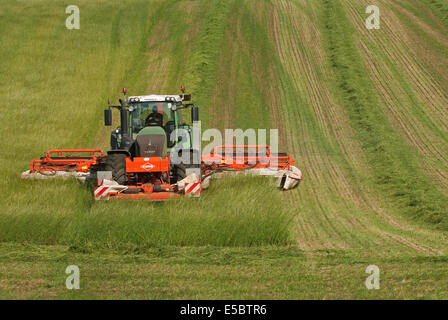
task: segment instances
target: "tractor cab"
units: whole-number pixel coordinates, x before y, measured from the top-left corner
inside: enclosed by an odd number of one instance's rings
[[[166,186],[185,178],[187,173],[193,170],[197,171],[195,176],[200,177],[200,158],[197,151],[193,148],[193,131],[192,126],[182,122],[182,110],[191,107],[191,123],[198,121],[198,108],[191,103],[187,104],[182,103],[191,99],[190,95],[185,95],[183,86],[181,95],[155,95],[133,96],[123,100],[119,99],[120,105],[112,106],[105,110],[105,125],[112,125],[111,107],[120,110],[120,127],[111,132],[111,149],[107,153],[105,165],[107,171],[111,171],[113,179],[121,185],[134,185],[130,190],[141,190],[150,186]],[[126,92],[124,88],[123,92],[126,98]],[[190,160],[195,158],[195,164]]]
[[[134,141],[143,129],[150,127],[159,127],[163,129],[167,137],[168,145],[169,147],[173,147],[177,141],[176,140],[176,128],[182,127],[182,113],[176,110],[176,105],[172,102],[160,101],[149,102],[136,102],[130,104],[130,133]]]
[[[182,90],[182,95],[157,95],[131,96],[124,101],[120,99],[120,106],[110,106],[105,111],[105,124],[110,126],[112,122],[111,115],[111,108],[116,108],[120,110],[121,123],[119,127],[111,132],[111,150],[130,150],[139,135],[144,134],[146,127],[160,127],[166,133],[167,149],[168,153],[181,142],[181,149],[187,149],[192,148],[191,126],[183,122],[182,117],[182,110],[191,106],[192,122],[197,121],[198,108],[191,104],[184,104],[183,101],[190,101],[191,95],[185,95]],[[123,93],[126,94],[126,89],[123,89]]]

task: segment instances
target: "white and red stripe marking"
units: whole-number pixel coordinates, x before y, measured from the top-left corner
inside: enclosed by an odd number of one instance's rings
[[[197,183],[189,183],[185,184],[185,188],[184,191],[187,196],[199,197],[201,192],[201,183],[199,182],[195,182]]]
[[[103,198],[109,199],[107,198],[109,197],[111,190],[112,192],[113,188],[106,186],[100,186],[94,189],[94,194],[95,200],[99,200]]]

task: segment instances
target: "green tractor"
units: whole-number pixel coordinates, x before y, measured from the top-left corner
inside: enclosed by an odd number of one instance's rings
[[[104,170],[112,172],[112,179],[121,185],[135,186],[135,188],[128,187],[127,192],[139,193],[146,185],[158,191],[183,179],[193,171],[200,177],[200,152],[194,149],[194,135],[195,129],[194,124],[198,122],[198,108],[191,103],[183,103],[191,100],[191,96],[184,94],[184,86],[181,95],[156,95],[132,96],[124,101],[120,99],[120,105],[114,106],[110,105],[105,111],[105,126],[112,126],[112,107],[120,110],[120,126],[111,132],[111,150],[108,151]],[[191,107],[191,118],[192,126],[182,121],[182,111]],[[126,98],[126,89],[123,89],[123,93]]]

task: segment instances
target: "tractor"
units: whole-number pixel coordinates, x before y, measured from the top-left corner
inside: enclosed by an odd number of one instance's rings
[[[193,174],[198,179],[201,173],[201,162],[198,150],[193,149],[193,139],[194,127],[182,121],[182,111],[191,107],[191,124],[198,123],[198,108],[191,103],[184,104],[183,102],[190,101],[192,95],[185,95],[185,88],[181,87],[182,95],[155,95],[133,96],[125,100],[119,99],[120,104],[115,106],[110,105],[104,112],[104,120],[106,126],[112,125],[112,108],[118,109],[120,113],[120,126],[111,132],[111,150],[107,152],[107,156],[102,171],[111,172],[112,179],[120,185],[125,185],[129,187],[122,193],[128,196],[135,194],[134,198],[143,198],[160,199],[178,197],[178,193],[172,192],[176,183]],[[126,89],[124,88],[122,93],[126,96]]]
[[[127,97],[127,89],[123,89],[124,99],[119,99],[119,105],[109,105],[104,111],[104,125],[112,126],[112,109],[118,109],[120,116],[120,126],[111,132],[110,141],[110,149],[105,156],[101,149],[62,149],[50,150],[42,157],[31,162],[30,169],[22,173],[22,178],[40,179],[58,177],[75,177],[92,185],[95,200],[108,199],[136,199],[163,200],[182,197],[184,195],[198,197],[209,184],[210,179],[217,173],[246,173],[276,177],[279,189],[287,190],[297,187],[303,177],[302,172],[294,166],[294,161],[291,156],[284,153],[271,153],[269,145],[230,145],[216,146],[209,155],[201,155],[200,144],[199,111],[198,107],[191,103],[191,95],[185,95],[185,87],[181,86],[181,95],[147,95]],[[182,120],[183,110],[191,109],[191,126]]]

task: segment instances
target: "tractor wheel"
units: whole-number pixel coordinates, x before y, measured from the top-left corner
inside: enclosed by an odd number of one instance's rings
[[[191,149],[184,149],[180,151],[182,157],[182,154],[188,154],[189,158],[188,162],[186,163],[183,162],[182,158],[176,158],[174,159],[181,163],[175,165],[175,171],[177,174],[177,181],[179,181],[185,178],[186,176],[186,169],[189,168],[201,168],[201,164],[199,163],[195,163],[194,161],[198,158],[200,162],[200,155],[197,150]]]
[[[105,166],[107,171],[112,171],[112,177],[114,181],[121,185],[125,185],[127,183],[126,164],[125,160],[127,155],[118,153],[113,153],[115,154],[109,154],[107,157]]]
[[[186,176],[186,169],[185,164],[182,163],[177,165],[176,166],[177,181],[179,181],[185,178]]]

